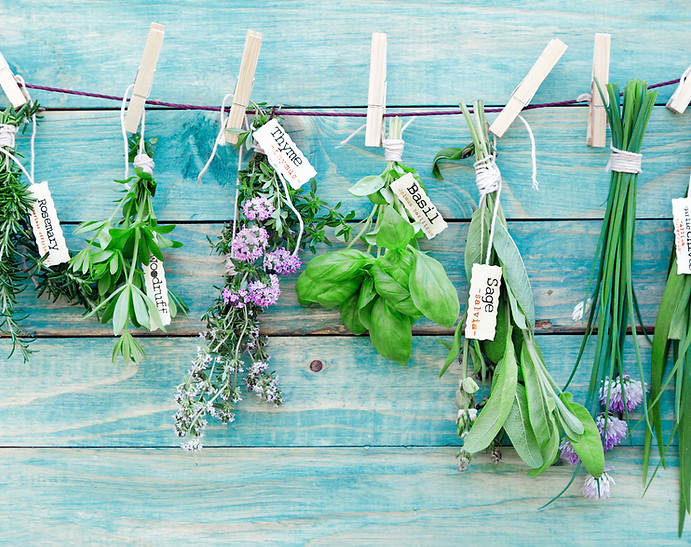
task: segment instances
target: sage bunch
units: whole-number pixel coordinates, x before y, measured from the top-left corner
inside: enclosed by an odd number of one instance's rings
[[[379,175],[363,177],[348,190],[355,196],[368,198],[373,204],[370,214],[360,223],[357,235],[349,241],[345,249],[335,251],[313,258],[299,278],[296,287],[299,303],[304,306],[316,303],[325,308],[339,308],[342,323],[356,335],[368,332],[372,344],[383,357],[400,364],[407,364],[412,351],[412,329],[415,321],[424,317],[444,327],[453,327],[460,310],[458,296],[441,263],[420,250],[417,241],[422,234],[419,224],[411,217],[405,207],[390,188],[391,184],[409,172],[424,190],[424,184],[415,170],[397,161],[388,161],[385,170]],[[401,140],[401,120],[393,117],[389,129],[389,139]],[[354,248],[355,243],[362,243],[364,250]]]
[[[459,453],[459,469],[464,470],[475,453],[496,447],[506,434],[520,457],[531,469],[529,476],[538,476],[557,460],[562,435],[569,439],[585,467],[597,482],[604,476],[604,458],[599,432],[593,419],[584,407],[574,402],[571,394],[561,390],[550,375],[535,336],[535,314],[531,287],[521,255],[509,232],[499,200],[500,185],[484,194],[470,221],[465,251],[465,267],[468,280],[472,283],[472,268],[474,264],[487,264],[501,267],[502,279],[498,301],[496,332],[493,340],[470,340],[463,335],[469,312],[467,308],[458,324],[441,375],[460,356],[462,372],[456,397],[458,434],[464,441]],[[465,157],[474,152],[477,165],[487,165],[494,162],[496,151],[490,140],[482,102],[474,102],[474,121],[466,105],[460,105],[472,137],[472,144],[454,156],[449,148],[441,151],[434,162]],[[478,381],[490,383],[490,393],[486,401],[477,402]],[[442,177],[437,167],[437,176]]]

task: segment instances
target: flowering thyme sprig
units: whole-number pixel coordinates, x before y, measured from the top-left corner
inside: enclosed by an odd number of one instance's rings
[[[277,302],[280,294],[279,277],[294,273],[300,268],[301,262],[295,251],[299,221],[289,204],[280,180],[264,154],[255,152],[250,159],[247,168],[238,173],[238,215],[235,231],[232,224],[224,226],[218,242],[212,248],[225,259],[224,285],[203,318],[208,329],[200,335],[203,342],[199,347],[185,382],[179,385],[176,393],[177,411],[174,418],[176,435],[185,439],[180,447],[189,451],[200,451],[209,415],[225,424],[234,421],[237,405],[242,399],[242,384],[252,394],[270,404],[278,406],[283,402],[277,375],[270,370],[266,336],[260,333],[260,317],[263,311]],[[326,236],[326,227],[335,228],[336,232],[348,237],[351,229],[345,222],[353,218],[354,213],[343,215],[338,211],[340,203],[331,209],[316,196],[316,184],[313,180],[311,191],[307,194],[300,190],[289,189],[290,200],[303,219],[305,230],[301,244],[312,249],[318,243],[330,244]],[[261,110],[253,125],[258,128],[269,120],[269,116]],[[248,133],[240,138],[241,145],[247,141]]]

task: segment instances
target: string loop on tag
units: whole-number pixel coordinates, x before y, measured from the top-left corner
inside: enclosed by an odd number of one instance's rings
[[[611,154],[608,162],[605,168],[608,171],[612,171],[624,173],[637,174],[642,173],[641,164],[642,166],[642,154],[621,150],[611,145]]]

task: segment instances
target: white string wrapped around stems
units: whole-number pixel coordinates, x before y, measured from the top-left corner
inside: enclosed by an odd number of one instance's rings
[[[152,175],[155,164],[152,158],[146,154],[145,147],[145,121],[146,111],[143,109],[140,125],[139,134],[138,153],[135,157],[132,163],[135,168],[140,168],[149,175]],[[123,138],[124,150],[125,174],[125,180],[129,179],[129,141],[125,124],[125,119],[127,100],[128,96],[134,87],[134,84],[130,84],[127,88],[123,96],[120,112],[121,130]],[[125,183],[125,187],[128,191],[132,188],[129,183]]]

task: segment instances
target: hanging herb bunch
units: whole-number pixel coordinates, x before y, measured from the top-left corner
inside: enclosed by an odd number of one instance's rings
[[[116,201],[117,206],[107,220],[85,222],[79,225],[74,234],[92,234],[85,247],[71,261],[72,271],[85,277],[96,286],[98,294],[97,301],[86,317],[99,313],[102,324],[112,322],[114,336],[119,336],[112,354],[113,364],[121,355],[127,365],[131,362],[138,364],[145,356],[143,349],[130,332],[130,327],[165,330],[162,313],[175,317],[179,309],[186,313],[188,307],[172,290],[168,290],[168,301],[156,300],[146,285],[147,275],[160,278],[160,273],[154,273],[149,266],[153,263],[162,268],[164,249],[181,247],[181,243],[170,239],[165,236],[174,230],[174,225],[159,225],[153,207],[153,200],[156,190],[156,183],[152,175],[153,163],[153,142],[141,143],[139,134],[134,134],[129,140],[129,162],[135,162],[135,176],[114,181],[123,186],[123,196]]]
[[[557,460],[561,438],[564,433],[600,489],[610,484],[604,469],[604,456],[597,427],[587,410],[573,401],[570,393],[561,391],[549,373],[534,333],[535,321],[533,298],[527,273],[517,246],[509,233],[499,200],[501,176],[494,161],[496,151],[490,141],[482,102],[476,101],[474,105],[475,121],[464,104],[460,104],[474,143],[461,156],[466,157],[474,152],[479,184],[482,188],[482,198],[470,221],[465,252],[466,275],[473,287],[473,272],[485,271],[473,266],[501,267],[501,283],[489,282],[477,301],[473,297],[473,310],[466,309],[456,329],[442,373],[460,356],[462,372],[456,398],[458,410],[458,434],[464,441],[459,453],[459,469],[464,470],[471,460],[472,454],[497,447],[506,434],[522,460],[531,467],[530,476],[538,476]],[[486,310],[487,305],[496,306],[496,330],[492,340],[469,339],[463,335],[467,322],[474,322],[477,305]],[[477,379],[490,384],[490,393],[486,401],[476,401]],[[446,148],[435,159],[435,165],[441,160],[453,159]]]
[[[326,235],[326,229],[333,229],[340,237],[348,237],[351,227],[346,223],[354,218],[354,211],[342,216],[339,203],[331,208],[316,196],[316,181],[312,179],[309,193],[291,188],[283,183],[263,152],[254,150],[245,169],[238,173],[237,221],[224,227],[217,242],[212,245],[213,251],[225,259],[224,283],[213,304],[203,316],[207,329],[200,334],[201,342],[185,382],[179,385],[175,396],[178,408],[174,418],[177,436],[188,439],[180,446],[187,451],[200,451],[209,415],[225,424],[234,421],[237,404],[242,400],[242,385],[258,398],[274,405],[281,405],[283,398],[275,372],[269,369],[268,337],[260,332],[260,319],[263,312],[278,301],[280,293],[280,277],[296,272],[302,266],[298,253],[306,247],[313,252],[317,243],[331,244]],[[252,130],[257,130],[274,117],[257,105]],[[244,146],[249,150],[253,141],[251,131],[239,134],[238,146]],[[301,218],[304,229],[301,234]]]
[[[678,528],[680,537],[683,531],[686,514],[691,512],[691,277],[684,268],[678,269],[676,260],[689,260],[683,253],[673,253],[671,260],[667,279],[656,321],[652,347],[650,393],[648,404],[648,414],[652,431],[646,428],[644,447],[644,483],[647,479],[654,434],[657,445],[660,461],[651,478],[651,483],[659,466],[666,467],[666,452],[676,433],[679,448],[680,498]],[[664,439],[660,398],[667,387],[673,380],[675,388],[674,407],[675,423],[667,441]],[[683,220],[682,225],[677,234],[677,238],[682,240],[678,247],[685,248],[686,224]],[[665,381],[664,376],[668,368],[670,348],[673,365]],[[681,207],[688,207],[688,200],[673,200],[683,202]]]
[[[21,168],[6,154],[2,153],[0,157],[0,333],[10,338],[12,345],[9,356],[19,351],[25,363],[29,358],[31,351],[29,347],[30,338],[18,323],[21,312],[17,308],[17,296],[25,287],[28,277],[26,269],[26,248],[30,243],[32,238],[29,217],[32,211],[34,200],[29,189],[29,183],[22,178]],[[24,126],[38,110],[39,106],[34,102],[28,102],[16,111],[10,106],[0,113],[0,148],[14,155],[14,136],[18,129]]]
[[[604,434],[608,435],[607,428],[622,416],[628,425],[629,413],[646,400],[636,327],[636,317],[642,325],[632,281],[632,268],[635,227],[637,182],[641,160],[640,152],[644,133],[655,102],[656,92],[648,90],[645,81],[631,80],[626,85],[622,94],[617,84],[607,84],[608,102],[601,89],[611,131],[613,152],[610,160],[611,178],[603,223],[591,272],[587,299],[577,306],[579,312],[590,307],[585,334],[568,386],[582,360],[583,353],[593,332],[597,328],[594,359],[588,389],[588,406],[594,413],[600,401],[605,410],[597,417],[605,422]],[[635,356],[639,377],[631,378],[624,369],[627,327],[631,328]]]
[[[382,356],[400,364],[408,363],[412,349],[412,329],[414,322],[424,316],[446,328],[454,325],[460,310],[458,296],[442,265],[419,249],[417,240],[422,234],[420,225],[407,211],[390,187],[393,182],[410,173],[423,190],[424,184],[415,170],[397,161],[389,161],[382,175],[364,177],[350,188],[352,195],[366,197],[374,204],[370,213],[358,226],[358,234],[349,241],[346,248],[328,253],[312,259],[298,280],[296,287],[300,305],[317,304],[326,308],[338,307],[344,325],[356,335],[368,332],[373,345]],[[389,140],[401,141],[401,122],[399,118],[391,118]],[[359,242],[365,245],[365,251],[353,248]]]

